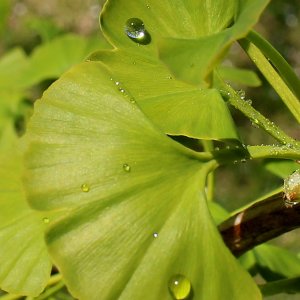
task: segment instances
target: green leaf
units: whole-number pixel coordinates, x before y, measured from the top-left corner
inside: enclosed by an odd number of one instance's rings
[[[45,92],[42,100],[37,102],[35,112],[28,129],[27,138],[30,143],[30,151],[27,156],[26,187],[30,203],[35,208],[45,212],[61,210],[66,212],[59,220],[51,223],[47,235],[47,242],[52,258],[62,274],[68,288],[75,298],[92,300],[104,299],[173,299],[167,288],[171,277],[177,274],[183,274],[192,285],[193,299],[261,299],[261,295],[252,279],[239,265],[224,244],[206,206],[205,189],[206,175],[217,165],[202,153],[194,152],[169,139],[150,122],[135,104],[126,99],[110,79],[111,75],[99,63],[89,62],[77,66],[63,76]]]
[[[0,88],[1,90],[5,89],[10,90],[15,89],[13,90],[19,89],[25,86],[24,82],[24,78],[23,73],[28,69],[29,65],[29,61],[27,56],[24,51],[20,48],[15,48],[1,57],[0,64]]]
[[[266,274],[266,276],[272,280],[276,279],[280,279],[286,277],[293,277],[300,276],[300,259],[294,254],[289,251],[282,248],[267,244],[263,244],[255,247],[253,251],[258,265],[260,267],[260,271],[262,275]]]
[[[105,42],[98,37],[88,39],[72,34],[65,34],[67,35],[60,36],[48,42],[43,44],[35,49],[30,58],[30,68],[22,75],[27,86],[30,86],[36,84],[45,79],[56,79],[73,65],[81,62],[92,52],[100,48],[107,48],[108,46]]]
[[[21,179],[23,169],[21,153],[19,142],[11,127],[7,125],[0,139],[0,245],[0,288],[10,293],[17,294],[35,296],[42,292],[50,276],[51,268],[51,263],[48,255],[43,236],[44,227],[43,216],[29,208],[26,202]]]
[[[219,74],[224,80],[233,82],[234,83],[240,84],[251,87],[257,87],[261,85],[261,81],[255,72],[247,69],[244,69],[229,67],[222,66],[218,68],[218,72]]]
[[[264,296],[270,296],[275,295],[280,293],[284,293],[291,294],[300,293],[300,276],[295,278],[279,280],[264,284],[259,286]]]
[[[105,37],[118,49],[108,52],[98,52],[91,56],[90,60],[99,60],[104,63],[113,75],[115,82],[122,83],[122,89],[128,88],[135,99],[147,116],[167,133],[175,135],[184,135],[201,139],[238,139],[228,108],[222,102],[221,96],[215,91],[199,90],[199,86],[195,86],[173,79],[167,67],[158,57],[157,52],[159,40],[165,37],[195,38],[207,34],[212,34],[220,29],[228,26],[232,20],[236,7],[233,1],[229,3],[221,0],[215,1],[165,1],[152,0],[147,2],[141,1],[118,1],[112,0],[106,2],[101,14],[100,22]],[[128,35],[128,20],[136,20],[131,25],[140,22],[139,26],[144,26],[145,36],[149,35],[149,43],[138,43]],[[205,121],[196,117],[199,110]],[[210,102],[207,96],[210,92],[213,98]],[[197,122],[190,122],[191,118],[195,119],[195,115]]]
[[[218,92],[214,89],[200,89],[172,78],[169,71],[162,64],[155,60],[120,50],[121,51],[99,51],[94,53],[88,59],[103,62],[112,73],[112,78],[115,83],[117,88],[130,98],[134,98],[138,103],[143,112],[159,127],[167,134],[176,135],[183,135],[194,138],[219,140],[222,139],[239,139],[234,124],[227,106]],[[130,66],[130,72],[127,71]]]
[[[292,174],[295,170],[299,169],[299,164],[293,161],[289,160],[280,160],[276,159],[276,160],[269,159],[264,162],[264,166],[267,170],[281,178],[285,178]]]
[[[203,80],[208,81],[210,74],[226,53],[231,44],[238,39],[245,37],[258,20],[260,15],[269,2],[269,0],[222,1],[212,1],[196,2],[205,7],[194,12],[198,15],[198,26],[207,23],[215,22],[214,18],[219,19],[232,20],[234,17],[234,22],[232,26],[226,27],[230,24],[221,24],[212,30],[207,30],[195,36],[190,35],[186,36],[175,36],[169,35],[160,40],[159,45],[159,57],[165,62],[176,77],[188,82],[195,84],[203,84]],[[210,6],[211,11],[217,11],[219,15],[211,15],[207,8]],[[222,8],[226,9],[226,5],[233,8],[223,11]],[[221,9],[220,3],[224,4]]]

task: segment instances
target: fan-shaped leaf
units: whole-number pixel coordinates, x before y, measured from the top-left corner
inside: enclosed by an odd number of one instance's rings
[[[22,160],[19,142],[10,126],[7,125],[0,140],[0,246],[0,287],[4,290],[16,294],[35,296],[42,292],[50,276],[51,265],[43,237],[44,224],[42,215],[30,209],[26,202],[21,180],[22,168]]]
[[[154,127],[136,105],[120,92],[108,72],[99,63],[89,62],[80,65],[67,73],[50,88],[36,105],[35,112],[30,124],[27,137],[30,143],[30,150],[27,157],[27,177],[26,186],[31,205],[42,211],[64,210],[65,214],[60,220],[51,222],[47,236],[47,241],[52,257],[63,275],[69,289],[76,298],[89,300],[108,299],[172,299],[168,286],[174,274],[182,274],[187,280],[187,291],[193,299],[261,299],[260,293],[250,277],[239,265],[223,243],[207,209],[204,190],[207,173],[216,166],[216,162],[202,153],[193,152],[168,138]]]

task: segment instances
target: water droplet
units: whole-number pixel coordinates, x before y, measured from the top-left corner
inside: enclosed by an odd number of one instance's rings
[[[242,163],[246,163],[248,161],[244,158],[239,161]]]
[[[172,76],[167,76],[167,79],[171,80],[172,78],[173,80]]]
[[[132,65],[136,65],[136,61],[131,62],[134,64]]]
[[[159,236],[157,232],[155,232],[154,234],[153,232],[153,237],[155,238],[159,238],[157,237]]]
[[[136,102],[136,100],[132,97],[131,99],[130,97],[130,102],[133,104],[137,103]]]
[[[84,192],[89,192],[90,190],[90,188],[88,184],[85,183],[81,185],[81,190]]]
[[[240,90],[237,92],[239,96],[243,101],[245,98],[245,91],[244,90]]]
[[[237,164],[238,162],[238,160],[234,160],[234,162],[232,163]]]
[[[252,105],[252,100],[248,99],[248,100],[245,101],[250,105]]]
[[[143,21],[137,18],[131,18],[127,20],[125,27],[125,32],[128,37],[133,41],[139,44],[146,45],[150,43],[151,41],[151,37],[150,35],[145,28]]]
[[[169,288],[169,290],[172,295],[174,299],[178,300],[182,300],[187,299],[190,294],[191,290],[191,283],[185,276],[180,274],[176,274],[170,278],[168,286]]]
[[[219,147],[215,147],[215,151],[219,151],[221,149]]]
[[[300,202],[300,169],[298,169],[289,176],[284,180],[284,195],[285,205],[287,208],[292,207]]]
[[[121,88],[119,88],[119,90],[121,93],[125,93],[125,89]]]
[[[51,221],[50,220],[48,217],[44,217],[43,220],[44,223],[47,224]]]
[[[131,170],[131,166],[127,164],[123,164],[123,170],[126,172],[130,172]]]
[[[150,9],[150,5],[148,4],[146,4],[146,6],[149,10]]]

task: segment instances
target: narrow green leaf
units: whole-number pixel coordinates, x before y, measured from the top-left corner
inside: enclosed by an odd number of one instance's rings
[[[0,245],[0,288],[14,294],[37,296],[44,288],[50,276],[51,264],[44,241],[43,234],[44,227],[43,216],[30,209],[26,202],[21,180],[22,172],[22,160],[19,142],[16,137],[10,126],[6,126],[0,139]]]
[[[300,277],[295,278],[279,280],[267,283],[259,286],[264,296],[270,296],[278,294],[283,293],[291,294],[300,293]]]
[[[181,274],[192,284],[189,293],[196,299],[262,299],[259,291],[249,275],[241,268],[224,244],[206,206],[205,191],[206,176],[216,165],[216,161],[211,161],[202,153],[193,152],[168,138],[154,126],[128,97],[122,95],[106,70],[99,63],[89,62],[80,65],[67,73],[45,92],[42,100],[37,102],[34,115],[29,126],[27,138],[30,143],[30,150],[27,157],[26,187],[31,206],[44,212],[64,210],[65,214],[58,220],[51,223],[47,235],[47,243],[52,257],[62,274],[68,288],[74,297],[85,300],[131,299],[172,299],[168,286],[174,275]]]

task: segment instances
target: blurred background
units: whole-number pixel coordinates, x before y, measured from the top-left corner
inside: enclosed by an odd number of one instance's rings
[[[98,17],[105,0],[49,0],[45,1],[35,0],[0,0],[0,88],[1,86],[1,59],[16,48],[20,48],[28,56],[32,55],[37,48],[69,33],[78,35],[88,41],[85,51],[69,63],[76,63],[84,59],[89,51],[102,47],[108,47],[103,39],[99,28]],[[269,172],[258,162],[246,162],[248,163],[223,167],[216,173],[216,199],[224,207],[230,211],[250,202],[282,184],[282,179]],[[279,0],[272,0],[255,29],[266,38],[281,52],[294,69],[300,77],[300,0],[283,1]],[[258,73],[263,83],[261,87],[252,88],[240,87],[246,91],[246,97],[252,100],[253,106],[277,124],[293,137],[300,139],[300,130],[299,126],[282,103],[277,95]],[[16,129],[21,133],[27,118],[30,114],[30,109],[34,100],[40,97],[44,89],[59,76],[59,72],[48,73],[52,75],[37,78],[32,80],[30,88],[26,88],[26,92],[21,95],[24,106],[16,109]],[[274,144],[274,140],[263,132],[255,127],[239,113],[231,110],[245,144],[257,145],[264,144]],[[225,62],[226,65],[251,69],[256,71],[255,67],[236,43],[232,48]],[[271,242],[287,247],[296,253],[300,253],[300,242],[298,242],[299,230],[295,230]],[[267,299],[300,299],[300,296],[284,296],[278,295]],[[66,65],[60,72],[64,71],[70,66]]]

